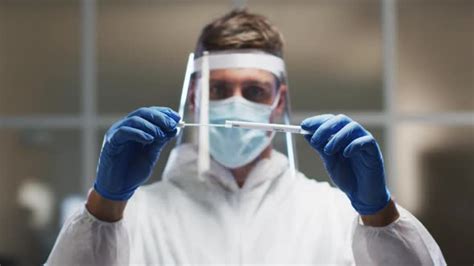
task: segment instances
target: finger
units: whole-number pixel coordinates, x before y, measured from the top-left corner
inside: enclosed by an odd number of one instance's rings
[[[165,134],[165,139],[170,139],[176,136],[178,131],[178,130],[176,127],[174,130],[166,132],[164,132]]]
[[[172,118],[175,122],[179,122],[181,120],[181,116],[177,112],[172,109],[168,107],[163,107],[153,106],[149,108],[151,108],[157,110],[166,114]]]
[[[166,137],[160,141],[156,141],[147,146],[147,150],[144,152],[146,152],[148,156],[152,156],[149,158],[155,158],[166,145],[168,144],[171,137]]]
[[[365,131],[362,126],[361,126],[356,122],[352,121],[337,132],[325,146],[324,148],[324,152],[329,155],[333,155],[343,149],[354,140],[360,137],[365,135]]]
[[[344,149],[343,156],[347,158],[351,157],[355,154],[363,150],[367,150],[368,148],[373,149],[374,147],[377,148],[377,144],[375,140],[372,135],[368,135],[360,137],[354,140]]]
[[[152,108],[141,108],[131,114],[141,117],[146,120],[160,128],[167,136],[168,134],[166,133],[171,133],[175,131],[177,124],[177,122],[172,118],[168,115],[156,109]]]
[[[323,123],[334,117],[334,115],[330,114],[324,114],[322,115],[314,116],[303,120],[300,125],[302,129],[312,132],[316,131]]]
[[[176,121],[177,121],[178,123],[181,118],[179,114],[170,108],[168,107],[153,106],[149,107],[142,107],[133,111],[134,112],[129,113],[128,117],[129,116],[132,116],[143,111],[145,109],[153,109],[167,114],[171,117]]]
[[[327,142],[328,142],[330,137],[339,131],[339,130],[352,121],[351,119],[344,115],[338,115],[334,117],[323,123],[314,133],[311,139],[311,143],[316,147],[324,147]]]
[[[143,131],[151,135],[155,138],[163,138],[166,136],[164,132],[158,127],[146,120],[141,117],[137,116],[134,116],[127,118],[122,122],[121,126],[126,126],[138,129]]]
[[[141,130],[134,128],[126,126],[122,126],[124,127],[119,127],[110,137],[109,139],[110,143],[114,144],[115,145],[122,145],[128,142],[135,142],[143,144],[149,144],[153,142],[154,138],[153,136]]]

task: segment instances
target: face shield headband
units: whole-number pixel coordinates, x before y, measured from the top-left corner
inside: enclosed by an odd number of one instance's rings
[[[286,76],[285,64],[283,59],[273,55],[264,53],[245,53],[241,52],[229,53],[218,53],[207,54],[207,58],[209,70],[243,68],[250,68],[264,70],[269,72],[275,75],[279,81],[284,81],[284,77]],[[206,56],[202,56],[202,57],[195,59],[193,65],[193,73],[198,73],[202,71],[203,62]]]

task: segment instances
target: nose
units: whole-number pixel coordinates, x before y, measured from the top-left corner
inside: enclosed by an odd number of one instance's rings
[[[232,92],[233,90],[232,96],[238,96],[243,97],[242,88],[240,85],[241,84],[236,84],[233,88]]]

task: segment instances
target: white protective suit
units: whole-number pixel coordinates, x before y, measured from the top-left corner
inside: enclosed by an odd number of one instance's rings
[[[361,225],[357,215],[346,196],[336,188],[307,178],[299,172],[295,177],[289,173],[287,157],[274,150],[270,159],[262,159],[256,166],[240,190],[229,171],[213,162],[209,176],[203,182],[197,179],[195,169],[197,154],[191,145],[182,145],[172,152],[162,181],[139,189],[129,202],[122,220],[114,223],[103,222],[95,218],[84,208],[76,212],[65,224],[47,261],[49,265],[69,265],[152,264],[156,265],[211,264],[287,264],[396,265],[444,265],[445,261],[437,244],[419,221],[405,210],[399,207],[401,218],[386,227],[371,227]]]

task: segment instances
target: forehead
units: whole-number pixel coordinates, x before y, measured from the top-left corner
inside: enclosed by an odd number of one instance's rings
[[[275,76],[271,73],[265,70],[257,69],[246,68],[244,69],[222,69],[214,70],[210,71],[210,79],[213,80],[233,82],[255,81],[265,83],[276,84],[276,80]]]

